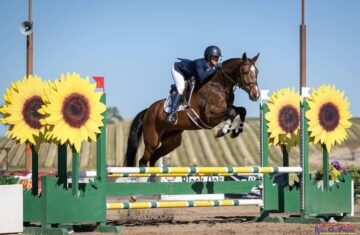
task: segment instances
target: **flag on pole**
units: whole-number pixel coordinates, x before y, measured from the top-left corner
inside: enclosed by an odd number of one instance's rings
[[[100,76],[94,76],[93,79],[95,80],[96,84],[96,88],[100,88],[104,89],[104,77]]]
[[[261,102],[266,101],[269,99],[269,94],[270,90],[260,90],[260,96]]]
[[[303,98],[307,98],[310,97],[310,93],[311,87],[301,87],[301,93]]]

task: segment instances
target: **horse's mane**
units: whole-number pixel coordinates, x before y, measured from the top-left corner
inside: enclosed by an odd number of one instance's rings
[[[222,63],[225,65],[236,60],[240,60],[239,61],[243,59],[240,58],[231,58],[226,60]]]

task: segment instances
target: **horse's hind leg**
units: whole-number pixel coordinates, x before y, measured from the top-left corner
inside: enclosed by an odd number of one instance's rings
[[[158,139],[160,138],[154,138],[158,136],[157,135],[152,137],[149,142],[145,140],[145,148],[143,156],[139,161],[139,166],[142,167],[146,167],[148,162],[150,161],[150,166],[154,166],[158,159],[159,159],[172,151],[181,145],[181,137],[182,131],[172,131],[174,132],[169,132],[164,134],[161,138],[161,140]]]
[[[156,162],[162,157],[171,152],[175,149],[181,145],[181,139],[182,131],[178,131],[174,132],[167,133],[162,137],[161,142],[161,146],[155,151],[150,160],[150,165],[151,167],[155,166]]]
[[[149,162],[152,157],[153,159],[154,153],[155,155],[156,149],[157,147],[152,146],[150,145],[146,145],[145,143],[145,148],[143,156],[139,161],[139,167],[146,167],[148,162]],[[160,142],[159,143],[160,145]]]
[[[240,119],[236,127],[236,128],[233,129],[231,134],[231,138],[236,138],[239,134],[243,132],[243,126],[245,121],[246,113],[247,113],[245,108],[243,107],[235,107],[235,109],[240,118]]]
[[[148,163],[155,153],[157,148],[159,148],[160,144],[160,137],[158,133],[154,130],[150,131],[152,127],[148,127],[148,129],[144,130],[143,138],[145,147],[143,156],[139,161],[139,167],[146,167]]]

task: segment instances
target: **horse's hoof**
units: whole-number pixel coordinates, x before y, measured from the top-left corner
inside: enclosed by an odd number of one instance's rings
[[[156,177],[155,176],[151,176],[148,178],[148,182],[156,182]]]
[[[129,202],[134,203],[132,202],[136,202],[137,199],[136,196],[131,195],[129,198]]]
[[[239,130],[233,130],[231,133],[231,138],[235,138],[239,136],[239,134],[243,132],[243,130],[241,129]]]
[[[231,138],[235,138],[239,136],[239,133],[234,133],[232,132],[230,136]]]
[[[218,138],[219,138],[225,135],[222,131],[222,129],[219,129],[216,134],[215,137]]]

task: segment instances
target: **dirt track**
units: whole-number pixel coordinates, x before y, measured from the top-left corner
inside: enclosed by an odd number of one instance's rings
[[[259,208],[255,206],[242,206],[238,207],[201,208],[169,209],[158,209],[138,210],[108,211],[108,217],[111,224],[122,225],[122,230],[121,234],[137,234],[141,235],[158,234],[197,234],[264,234],[315,234],[315,225],[292,224],[282,223],[256,223],[247,221],[248,216],[256,216],[259,212]],[[355,233],[360,235],[360,223],[353,223],[351,224],[355,229]],[[360,215],[359,204],[356,207],[356,214]],[[350,223],[341,223],[343,226]],[[101,234],[99,233],[91,233],[94,234]]]

